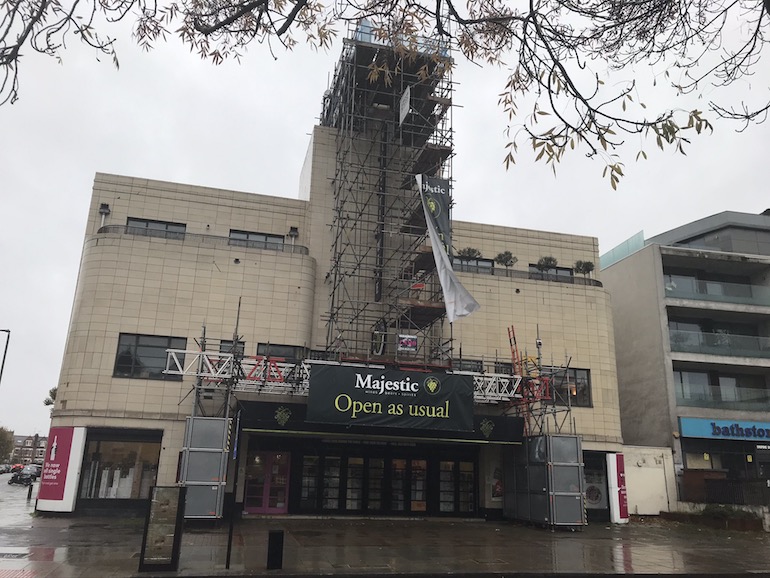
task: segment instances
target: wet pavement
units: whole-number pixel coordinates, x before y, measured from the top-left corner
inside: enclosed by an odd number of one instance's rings
[[[427,519],[397,520],[376,519],[266,518],[239,521],[235,526],[230,569],[225,568],[228,537],[228,524],[187,526],[183,535],[178,572],[138,573],[144,519],[121,517],[54,517],[33,515],[36,484],[33,489],[33,500],[26,502],[27,488],[7,485],[5,478],[0,476],[0,578],[22,578],[158,576],[243,576],[264,574],[285,576],[346,574],[373,575],[411,574],[410,578],[441,574],[473,576],[602,574],[739,575],[753,574],[770,576],[770,534],[710,529],[652,518],[636,519],[626,525],[592,524],[580,531],[552,531],[504,522],[467,521]],[[283,564],[280,570],[266,570],[268,534],[276,529],[284,532]]]

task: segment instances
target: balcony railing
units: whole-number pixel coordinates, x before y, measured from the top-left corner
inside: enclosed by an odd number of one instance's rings
[[[770,338],[754,336],[717,333],[706,333],[693,331],[669,330],[670,342],[672,351],[736,357],[747,357],[770,358]]]
[[[602,282],[596,279],[588,277],[582,277],[516,270],[509,268],[479,266],[462,262],[462,261],[456,258],[453,262],[453,268],[456,273],[470,273],[518,279],[524,279],[581,285],[599,287],[603,287]]]
[[[682,407],[694,407],[721,410],[763,411],[765,412],[770,411],[770,398],[765,392],[759,393],[752,398],[745,398],[739,395],[737,399],[722,399],[711,392],[701,395],[693,395],[683,396],[678,394],[676,400],[677,406]]]
[[[256,241],[233,239],[229,237],[181,232],[150,229],[120,225],[108,225],[100,228],[96,233],[101,234],[112,234],[153,237],[205,245],[224,246],[233,246],[307,255],[309,251],[307,247],[294,244],[284,244],[268,241]]]
[[[666,297],[693,300],[702,300],[738,304],[770,306],[770,288],[762,286],[755,285],[699,280],[693,279],[684,281],[677,279],[676,283],[666,283],[665,288]]]

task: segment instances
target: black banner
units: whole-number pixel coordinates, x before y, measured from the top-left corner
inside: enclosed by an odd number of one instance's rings
[[[374,368],[313,364],[311,368],[307,415],[307,421],[312,422],[347,425],[361,425],[453,431],[473,431],[473,382],[471,376],[384,370]]]

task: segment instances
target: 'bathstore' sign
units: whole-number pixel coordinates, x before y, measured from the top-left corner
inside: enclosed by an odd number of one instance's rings
[[[757,422],[741,420],[735,420],[692,418],[683,418],[679,418],[680,426],[680,433],[682,437],[717,439],[748,440],[770,439],[770,422]]]

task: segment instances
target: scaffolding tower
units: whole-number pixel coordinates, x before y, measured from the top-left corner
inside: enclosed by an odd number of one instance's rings
[[[524,418],[524,432],[526,437],[553,434],[576,434],[575,424],[571,412],[571,398],[569,394],[565,396],[560,393],[573,386],[568,381],[570,363],[571,359],[567,359],[563,365],[544,366],[542,362],[542,342],[538,334],[536,341],[537,356],[533,357],[520,352],[516,338],[514,326],[509,326],[508,334],[511,351],[512,373],[521,378],[517,394],[507,401],[506,413]]]
[[[451,121],[451,57],[448,44],[425,38],[394,41],[384,39],[364,20],[344,42],[332,84],[324,96],[320,125],[336,129],[336,168],[332,186],[334,202],[330,301],[326,345],[327,351],[340,359],[423,364],[447,366],[451,355],[451,339],[444,339],[443,322],[446,313],[414,176],[422,174],[451,181],[452,136]]]

